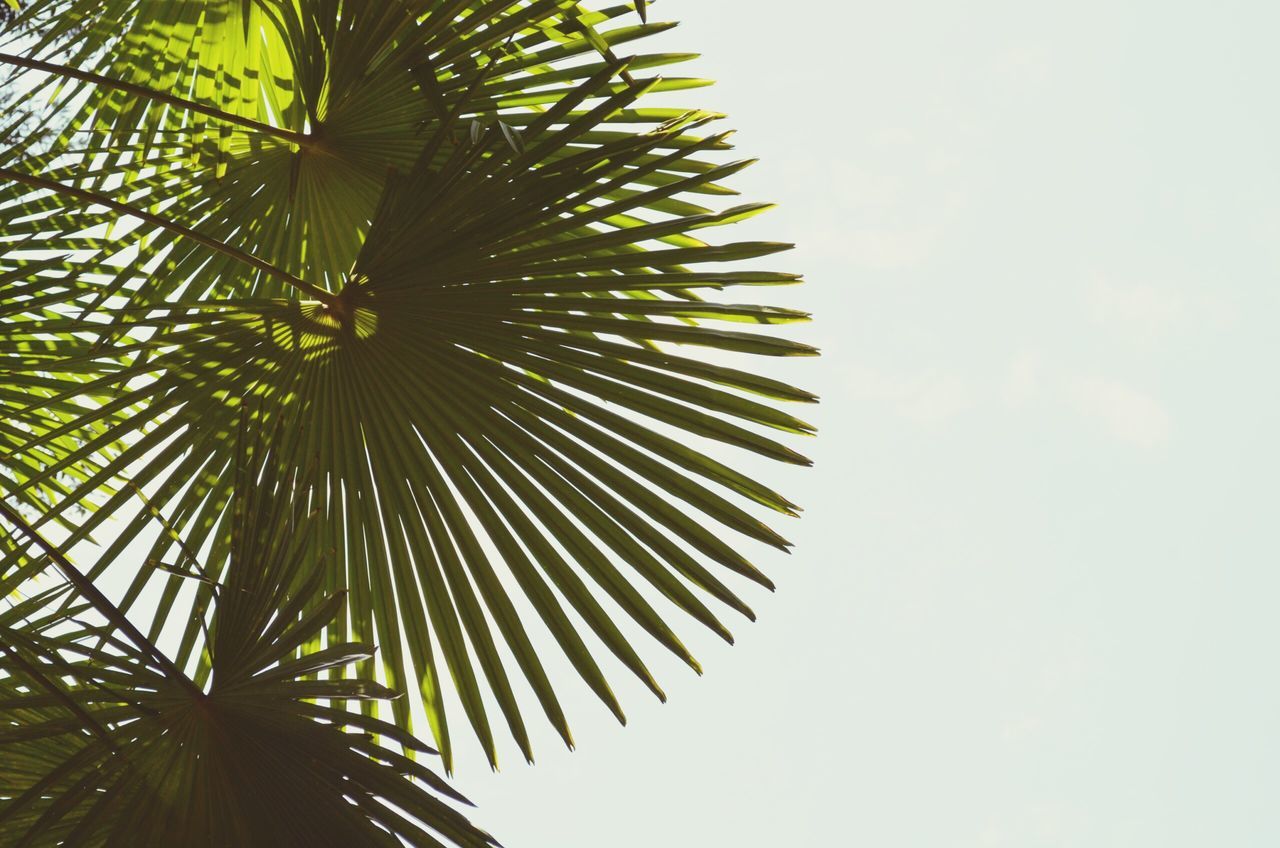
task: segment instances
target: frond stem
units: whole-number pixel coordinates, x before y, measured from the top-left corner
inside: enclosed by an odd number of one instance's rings
[[[0,498],[0,517],[13,526],[24,536],[48,555],[64,576],[107,621],[132,641],[139,650],[151,657],[158,667],[173,679],[181,683],[195,695],[203,697],[203,692],[155,645],[103,594],[85,574],[78,570],[58,548],[46,540],[6,503]]]
[[[144,86],[53,63],[0,52],[0,62],[91,83],[106,88],[126,92],[136,96],[195,112],[293,143],[305,148],[313,146],[313,138],[307,134],[277,127],[170,94],[157,91]]]
[[[20,655],[16,648],[10,646],[0,634],[0,651],[9,657],[10,661],[78,718],[115,753],[119,753],[119,749],[114,740],[104,727],[86,710],[70,697],[35,666]]]
[[[252,267],[287,284],[332,308],[337,302],[337,296],[293,275],[259,258],[163,217],[121,202],[99,193],[66,185],[59,182],[5,168],[0,168],[0,179],[7,179],[26,185],[43,189],[91,203],[104,206],[123,215],[136,217],[150,224],[173,232]]]

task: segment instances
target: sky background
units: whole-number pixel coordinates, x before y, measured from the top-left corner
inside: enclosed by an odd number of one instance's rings
[[[630,727],[618,728],[586,691],[566,696],[580,749],[569,754],[544,739],[536,767],[511,763],[492,777],[475,756],[462,763],[458,784],[480,804],[476,817],[513,848],[849,845],[882,848],[1261,846],[1280,845],[1280,713],[1276,479],[1280,479],[1277,312],[1280,307],[1280,121],[1275,95],[1280,7],[1265,2],[761,2],[757,0],[663,0],[651,15],[684,21],[663,43],[704,54],[692,68],[719,84],[675,99],[728,112],[740,151],[763,161],[735,180],[747,200],[777,200],[782,207],[731,235],[795,241],[799,249],[773,264],[807,273],[807,286],[765,292],[776,303],[814,310],[818,321],[796,335],[822,347],[825,358],[771,370],[819,392],[809,471],[744,463],[806,506],[804,519],[783,525],[797,552],[758,556],[780,591],[751,596],[761,621],[738,627],[735,648],[684,628],[708,671],[702,680],[670,664],[662,675],[672,700],[662,707],[627,689]]]
[[[789,334],[824,348],[823,359],[768,363],[770,373],[819,392],[820,407],[796,411],[822,428],[820,438],[798,445],[817,461],[812,470],[733,460],[806,506],[804,519],[782,524],[796,553],[754,552],[779,592],[746,592],[761,621],[737,626],[735,648],[685,625],[681,632],[707,669],[703,679],[648,650],[671,701],[661,706],[614,670],[631,725],[620,729],[583,685],[561,690],[580,749],[568,753],[539,725],[537,766],[522,765],[509,745],[500,775],[463,744],[456,784],[481,806],[474,817],[511,848],[863,846],[878,848],[1269,846],[1280,844],[1280,696],[1275,657],[1280,640],[1276,481],[1280,478],[1277,313],[1280,308],[1280,127],[1275,94],[1280,7],[1265,2],[794,2],[663,0],[650,16],[684,21],[657,46],[704,54],[688,71],[721,81],[670,101],[728,111],[740,152],[763,160],[733,181],[747,199],[782,204],[730,234],[799,243],[771,266],[807,274],[805,287],[741,292],[817,313],[816,323]]]

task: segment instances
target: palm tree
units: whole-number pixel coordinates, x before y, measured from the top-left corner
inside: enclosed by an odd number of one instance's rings
[[[626,719],[597,658],[602,646],[661,699],[666,696],[641,655],[649,638],[698,670],[669,620],[682,612],[732,642],[723,611],[754,617],[726,574],[772,587],[731,536],[788,547],[752,510],[797,514],[793,502],[712,456],[715,443],[799,465],[808,461],[773,435],[813,432],[773,402],[813,402],[814,395],[729,363],[731,354],[794,356],[816,351],[756,327],[805,320],[803,312],[715,299],[727,287],[793,284],[799,277],[744,264],[788,248],[773,242],[705,242],[694,232],[755,216],[766,204],[724,205],[724,181],[742,168],[711,112],[644,105],[644,94],[700,87],[705,80],[652,74],[691,56],[629,51],[671,25],[650,20],[644,1],[591,10],[572,0],[5,0],[2,89],[13,99],[0,132],[0,592],[0,846],[491,845],[456,809],[460,800],[422,755],[450,771],[462,722],[496,768],[503,734],[532,762],[526,694],[569,746],[574,741],[545,660],[546,634],[619,721]],[[97,541],[83,568],[72,556]]]

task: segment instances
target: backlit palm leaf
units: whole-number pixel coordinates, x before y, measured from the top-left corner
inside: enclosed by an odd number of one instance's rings
[[[192,44],[190,53],[125,59],[109,30],[91,21],[97,45],[77,58],[94,72],[205,103],[204,112],[83,78],[74,122],[44,158],[0,163],[0,203],[13,273],[0,297],[13,316],[0,347],[0,384],[49,380],[15,435],[9,485],[30,502],[70,489],[44,519],[67,518],[73,504],[97,509],[70,537],[84,538],[146,489],[149,507],[108,545],[94,577],[150,525],[155,509],[220,580],[231,552],[235,431],[246,398],[254,398],[260,426],[284,435],[274,454],[285,478],[316,468],[310,495],[321,517],[306,543],[328,593],[349,592],[349,613],[330,624],[325,643],[378,641],[387,683],[420,697],[447,763],[451,749],[443,690],[452,685],[490,760],[497,759],[490,698],[525,756],[533,756],[518,694],[522,680],[566,742],[570,727],[535,646],[544,628],[599,698],[623,717],[597,656],[602,645],[660,696],[662,691],[620,622],[625,618],[696,669],[669,620],[672,607],[731,639],[715,603],[752,615],[724,574],[770,584],[726,536],[725,529],[780,548],[787,543],[743,507],[751,503],[794,515],[790,501],[711,456],[693,437],[796,464],[806,460],[774,435],[811,431],[771,401],[813,401],[811,394],[723,363],[723,354],[810,355],[812,349],[748,327],[802,320],[794,311],[704,298],[735,286],[789,284],[796,276],[717,265],[757,259],[787,247],[770,243],[706,243],[695,232],[741,220],[764,206],[705,206],[744,163],[723,162],[724,135],[703,135],[711,114],[643,107],[642,94],[699,82],[645,79],[643,69],[686,58],[677,54],[618,58],[613,49],[663,26],[620,22],[627,5],[588,15],[572,2],[275,3],[252,6],[248,40],[232,3],[177,1],[166,19],[144,0],[131,0],[112,13],[129,45]],[[140,570],[123,606],[131,609],[150,580],[164,583],[151,636],[182,606],[184,579],[152,565]],[[178,651],[179,663],[197,658],[215,593],[203,584]],[[253,61],[258,84],[276,92],[256,101],[209,70],[216,65],[248,75]],[[255,59],[215,61],[237,39],[274,44]],[[25,302],[73,269],[75,284],[50,288],[56,302],[37,310]],[[148,563],[172,560],[168,534],[153,547]],[[218,39],[194,38],[190,27],[220,27]],[[397,701],[395,719],[408,728],[409,702]],[[49,260],[13,258],[17,244]],[[50,1],[33,6],[34,18],[62,7]]]
[[[207,691],[197,687],[150,646],[101,620],[98,598],[87,602],[69,582],[0,608],[0,846],[71,845],[93,848],[227,848],[231,846],[450,845],[484,848],[497,843],[468,823],[451,802],[462,801],[434,772],[399,751],[434,753],[397,727],[332,706],[334,699],[382,699],[395,695],[374,682],[331,676],[374,651],[370,645],[346,643],[296,654],[341,608],[341,595],[315,600],[320,574],[305,557],[306,520],[298,515],[288,491],[262,482],[249,500],[238,500],[230,561],[212,614],[212,679]],[[18,543],[17,550],[34,552],[3,584],[20,583],[42,564],[38,550]],[[10,546],[31,533],[6,521],[14,531]]]

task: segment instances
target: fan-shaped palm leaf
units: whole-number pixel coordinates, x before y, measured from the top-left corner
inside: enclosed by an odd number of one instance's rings
[[[108,545],[94,578],[160,513],[191,550],[208,549],[209,579],[221,580],[231,551],[235,429],[245,397],[255,398],[261,426],[282,434],[275,472],[290,480],[314,465],[311,496],[322,517],[306,543],[312,560],[327,554],[322,591],[349,593],[350,614],[330,624],[325,642],[378,641],[388,684],[420,696],[447,764],[451,746],[443,692],[448,679],[491,760],[497,758],[489,698],[526,756],[533,756],[514,676],[522,677],[566,742],[570,730],[529,628],[539,622],[610,710],[623,715],[591,643],[602,645],[661,697],[661,690],[618,615],[697,668],[654,596],[731,639],[710,599],[752,616],[723,572],[770,584],[715,525],[780,548],[787,543],[744,507],[748,502],[793,515],[793,503],[687,441],[693,437],[797,464],[806,460],[770,434],[811,431],[768,401],[813,401],[808,392],[688,353],[692,349],[789,357],[814,351],[768,332],[726,328],[721,322],[773,325],[806,317],[789,309],[703,300],[706,291],[794,282],[794,275],[715,265],[759,258],[787,247],[769,243],[706,244],[694,232],[737,221],[765,208],[703,206],[744,163],[724,162],[725,134],[701,135],[712,114],[643,107],[643,93],[700,83],[643,79],[643,69],[686,58],[672,53],[619,59],[613,49],[664,25],[620,23],[629,5],[587,14],[574,2],[271,3],[173,2],[162,15],[149,0],[117,0],[108,17],[77,19],[95,35],[75,57],[78,71],[34,68],[68,86],[58,102],[76,116],[44,157],[0,162],[0,214],[9,216],[0,385],[47,383],[31,405],[19,406],[8,485],[29,502],[60,495],[45,520],[66,519],[73,504],[99,510],[76,526],[68,541],[84,538],[146,489],[149,507]],[[150,580],[165,582],[151,637],[179,604],[184,579],[153,565],[141,569],[122,606],[129,610]],[[215,591],[203,583],[177,654],[180,664],[197,655]],[[169,562],[172,539],[166,534],[147,561]],[[35,22],[65,6],[49,0],[28,11]],[[408,728],[409,704],[399,701],[395,718]],[[38,43],[60,44],[56,26]]]
[[[141,848],[340,845],[489,846],[497,843],[469,823],[449,801],[463,801],[429,769],[397,750],[435,753],[395,726],[332,706],[333,700],[389,698],[395,694],[371,681],[340,678],[342,667],[373,654],[370,644],[335,644],[297,654],[341,609],[342,596],[315,599],[322,574],[305,558],[306,519],[298,514],[291,491],[258,477],[252,495],[238,499],[230,560],[212,615],[212,679],[207,691],[196,686],[135,631],[113,627],[120,617],[100,595],[83,598],[84,579],[72,579],[0,610],[0,845],[137,846]],[[18,542],[16,549],[35,553],[1,585],[20,583],[45,564],[40,550]],[[68,574],[75,570],[2,506],[18,537],[44,545]]]

